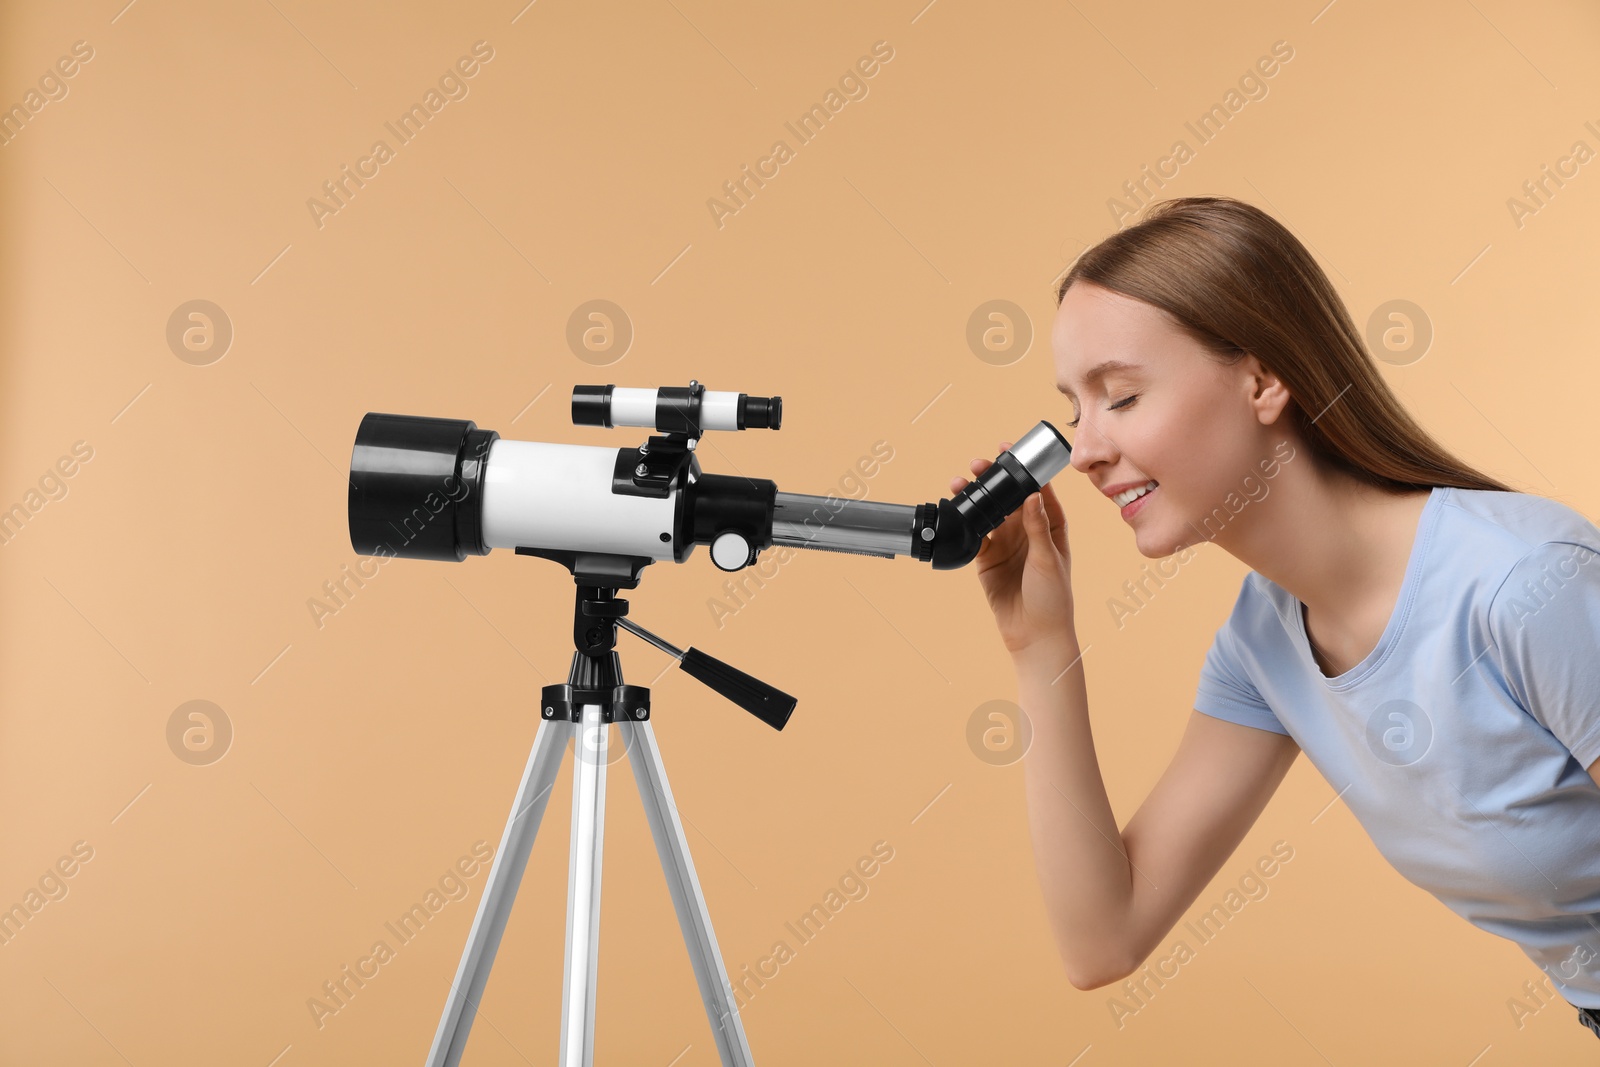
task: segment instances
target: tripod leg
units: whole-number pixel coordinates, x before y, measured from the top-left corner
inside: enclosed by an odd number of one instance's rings
[[[574,723],[542,719],[488,879],[428,1058],[426,1067],[457,1067],[476,1014],[481,997],[553,785],[570,738],[574,735]]]
[[[650,722],[636,722],[618,719],[663,869],[723,1067],[752,1067],[753,1060],[693,864]]]
[[[569,855],[569,879],[560,1061],[562,1067],[592,1067],[597,972],[608,726],[603,720],[600,704],[582,705],[583,720],[574,733],[574,759],[572,825]]]

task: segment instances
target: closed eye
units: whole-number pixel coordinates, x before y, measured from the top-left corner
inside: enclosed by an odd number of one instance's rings
[[[1107,410],[1117,410],[1125,407],[1131,404],[1138,398],[1140,394],[1133,394],[1128,397],[1111,405]],[[1066,425],[1070,428],[1076,428],[1079,424],[1080,419],[1075,419]]]

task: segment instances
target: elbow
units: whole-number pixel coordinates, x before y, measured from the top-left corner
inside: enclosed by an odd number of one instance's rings
[[[1122,980],[1132,973],[1134,968],[1122,965],[1121,961],[1117,961],[1114,965],[1082,966],[1067,965],[1067,977],[1072,986],[1081,991],[1092,991]]]
[[[1091,991],[1114,983],[1126,977],[1129,972],[1124,970],[1109,970],[1093,972],[1069,972],[1068,977],[1070,983],[1077,989],[1081,991]]]

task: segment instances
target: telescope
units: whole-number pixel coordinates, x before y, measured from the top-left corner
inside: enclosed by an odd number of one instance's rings
[[[627,618],[629,605],[616,591],[638,587],[641,569],[654,561],[685,563],[702,543],[718,569],[740,571],[772,544],[880,557],[909,556],[940,570],[959,568],[976,557],[985,536],[1068,464],[1071,447],[1049,421],[1039,422],[955,497],[911,506],[782,492],[769,480],[704,473],[694,450],[706,430],[780,429],[783,398],[710,391],[692,379],[688,387],[636,388],[580,384],[573,389],[571,413],[575,425],[650,428],[656,432],[636,447],[602,447],[505,439],[466,420],[368,412],[358,428],[351,459],[348,517],[351,545],[361,555],[456,561],[502,549],[561,562],[577,585],[573,616],[574,652],[567,682],[541,687],[539,728],[429,1053],[427,1067],[458,1067],[564,753],[575,750],[560,1057],[562,1067],[592,1066],[608,731],[615,724],[629,756],[722,1067],[753,1067],[753,1059],[653,731],[649,687],[624,683],[615,643],[619,626],[677,658],[684,671],[780,731],[795,707],[795,698],[692,647],[683,652]]]
[[[348,518],[352,545],[359,554],[458,561],[499,548],[569,562],[576,553],[603,553],[628,560],[634,571],[656,560],[684,563],[702,543],[719,569],[733,572],[753,564],[763,548],[779,545],[881,557],[908,556],[940,570],[959,568],[975,558],[985,536],[1068,464],[1072,447],[1050,422],[1041,420],[954,498],[911,505],[782,492],[771,480],[703,473],[694,446],[706,430],[780,429],[783,399],[709,390],[693,380],[689,387],[647,389],[579,384],[572,393],[572,418],[575,425],[650,427],[658,433],[636,447],[605,447],[504,439],[468,420],[368,413],[358,428],[351,463]]]

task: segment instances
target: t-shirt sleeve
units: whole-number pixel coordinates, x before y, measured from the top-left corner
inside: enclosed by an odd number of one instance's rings
[[[1234,651],[1231,618],[1215,634],[1202,666],[1194,700],[1195,709],[1205,714],[1242,725],[1286,735],[1290,732],[1283,726],[1244,671]]]
[[[1585,769],[1600,757],[1600,552],[1581,544],[1551,541],[1538,545],[1518,560],[1496,592],[1488,610],[1491,651],[1514,697],[1529,714],[1555,736]]]

